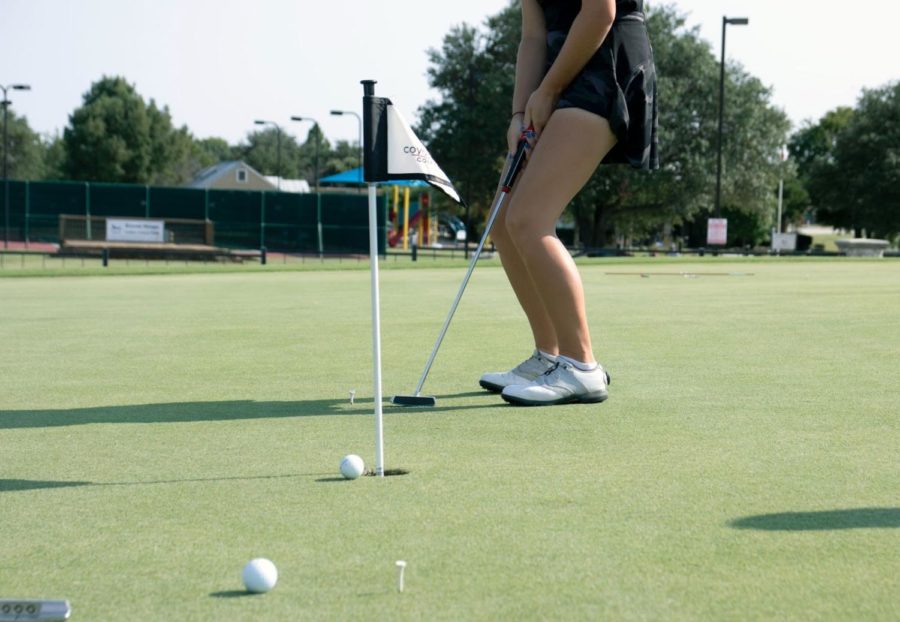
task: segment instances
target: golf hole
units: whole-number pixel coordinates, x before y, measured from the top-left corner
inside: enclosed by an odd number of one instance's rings
[[[383,474],[385,477],[390,476],[399,476],[409,474],[409,471],[404,469],[394,468],[396,469],[385,469]],[[376,472],[374,470],[370,470],[365,473],[366,476],[376,476]]]

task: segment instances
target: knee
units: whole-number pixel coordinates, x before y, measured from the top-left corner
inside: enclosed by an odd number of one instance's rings
[[[524,210],[515,210],[515,204],[511,204],[505,220],[504,227],[506,237],[517,246],[521,247],[531,242],[541,234],[533,219],[529,218],[523,214]]]

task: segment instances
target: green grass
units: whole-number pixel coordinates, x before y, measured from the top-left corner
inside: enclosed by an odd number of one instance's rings
[[[385,408],[386,467],[410,470],[406,476],[335,481],[341,455],[353,452],[374,463],[369,277],[365,269],[0,279],[0,535],[0,597],[69,598],[75,620],[524,619],[690,620],[851,619],[894,620],[900,617],[900,527],[897,378],[900,331],[900,265],[890,260],[707,260],[590,261],[582,266],[597,354],[612,373],[611,399],[602,405],[517,409],[477,389],[479,373],[512,365],[531,350],[526,325],[500,270],[488,264],[476,271],[425,388],[439,397],[436,409]],[[384,394],[408,393],[415,384],[464,271],[421,265],[421,269],[381,271]],[[252,556],[270,557],[282,573],[277,587],[265,596],[242,595],[239,570]],[[395,592],[397,559],[408,561],[405,593]],[[655,276],[656,272],[739,273],[753,276]]]

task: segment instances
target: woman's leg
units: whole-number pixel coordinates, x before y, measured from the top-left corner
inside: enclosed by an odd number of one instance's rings
[[[614,146],[616,139],[606,119],[581,109],[568,108],[555,111],[542,132],[526,167],[521,173],[504,220],[507,248],[510,241],[519,254],[510,263],[518,283],[517,296],[533,307],[535,294],[541,302],[555,334],[559,354],[584,363],[595,362],[586,316],[581,278],[570,255],[555,234],[556,222],[567,205],[588,180],[606,153]],[[523,266],[533,286],[529,289],[521,271]]]
[[[492,239],[500,254],[501,261],[509,281],[530,325],[535,345],[535,352],[528,358],[510,370],[486,373],[481,376],[479,383],[485,389],[498,392],[511,385],[531,382],[553,367],[558,351],[556,336],[551,319],[518,251],[506,232],[505,214],[516,191],[514,187],[497,216],[492,229]],[[500,195],[499,189],[492,205],[495,204]],[[505,178],[506,168],[501,178]]]
[[[499,253],[502,265],[519,303],[525,313],[531,329],[536,349],[551,355],[558,355],[558,344],[554,327],[543,301],[528,272],[523,259],[507,232],[506,214],[517,191],[517,185],[505,200],[504,206],[498,214],[493,226],[491,237]],[[494,200],[494,205],[499,195],[499,191]]]

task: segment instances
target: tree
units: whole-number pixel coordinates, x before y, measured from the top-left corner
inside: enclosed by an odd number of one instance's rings
[[[279,130],[273,127],[266,127],[260,130],[248,133],[246,140],[234,149],[234,159],[241,159],[264,175],[279,176],[286,179],[298,178],[300,159],[299,146],[294,137],[281,130],[281,134],[279,138]],[[279,139],[280,144],[280,171],[279,168]]]
[[[60,180],[66,177],[65,169],[66,163],[66,157],[65,146],[61,135],[57,134],[47,138],[42,142],[43,152],[43,174],[42,179],[49,180]]]
[[[8,161],[8,175],[10,179],[31,180],[43,178],[44,172],[43,154],[44,148],[40,136],[30,128],[26,118],[17,115],[10,108],[7,112],[7,139],[9,150]],[[4,146],[0,140],[0,163],[4,155]]]
[[[856,112],[844,132],[839,135],[836,151],[836,162],[847,182],[844,192],[845,199],[849,204],[855,228],[864,227],[869,237],[896,238],[900,232],[900,81],[877,89],[865,90],[859,102]]]
[[[205,168],[221,162],[233,159],[233,149],[225,139],[217,137],[210,137],[202,139],[194,139],[192,149],[192,157],[197,163],[199,169]]]
[[[792,150],[796,150],[800,169],[820,221],[838,227],[852,229],[858,237],[864,232],[871,237],[895,238],[900,232],[900,108],[900,81],[883,87],[864,91],[855,110],[843,108],[829,112],[816,124],[805,127],[792,140]]]
[[[93,181],[106,181],[130,183],[179,183],[189,177],[190,135],[185,127],[174,129],[167,107],[160,110],[152,100],[148,105],[123,77],[103,77],[84,95],[83,104],[70,115],[69,124],[63,133],[66,155],[65,171],[70,179]]]
[[[193,139],[186,126],[179,128],[173,126],[168,107],[158,108],[151,98],[147,111],[150,128],[151,146],[149,168],[150,172],[149,183],[160,185],[180,185],[191,179],[198,169],[192,157]]]
[[[848,126],[854,115],[854,109],[847,107],[840,107],[827,113],[815,124],[808,122],[793,134],[788,144],[791,160],[795,164],[799,181],[808,198],[808,209],[816,213],[817,221],[839,225],[847,220],[842,214],[842,204],[840,199],[843,183],[836,168],[835,153],[838,137]]]
[[[416,131],[428,146],[430,152],[457,185],[463,198],[477,215],[484,215],[497,185],[506,149],[506,138],[514,81],[516,52],[521,30],[518,2],[514,3],[486,21],[486,33],[465,24],[453,28],[445,37],[441,49],[428,51],[431,65],[428,70],[429,84],[440,93],[440,101],[430,100],[419,110],[420,119]]]
[[[320,162],[321,171],[319,175],[323,177],[359,167],[360,163],[359,159],[360,155],[359,147],[356,141],[352,142],[340,139],[327,155],[327,160],[323,168]]]
[[[325,166],[331,154],[331,146],[318,124],[313,124],[308,131],[306,140],[300,146],[298,152],[298,178],[307,179],[311,188],[316,186],[316,146],[318,142],[318,173],[319,179],[325,175]]]

